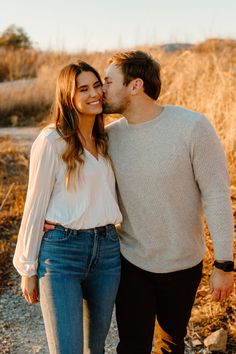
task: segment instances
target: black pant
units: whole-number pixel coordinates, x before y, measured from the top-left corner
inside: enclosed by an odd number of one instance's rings
[[[201,279],[202,271],[202,262],[196,266],[185,270],[168,273],[154,273],[143,270],[135,266],[122,257],[122,265],[121,280],[116,303],[116,314],[120,341],[117,348],[117,353],[122,354],[150,354],[152,349],[152,344],[155,325],[155,319],[158,323],[158,337],[156,345],[157,353],[165,353],[184,354],[184,338],[186,334],[188,324],[197,289]]]

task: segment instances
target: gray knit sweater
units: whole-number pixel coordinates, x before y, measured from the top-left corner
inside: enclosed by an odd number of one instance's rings
[[[118,196],[121,210],[124,219],[120,230],[121,244],[121,251],[124,257],[137,266],[148,271],[162,273],[175,271],[192,267],[201,261],[205,252],[205,242],[203,228],[204,210],[213,241],[215,254],[215,258],[221,260],[233,260],[233,220],[229,189],[229,181],[225,157],[222,146],[213,128],[206,118],[200,114],[180,107],[172,106],[165,106],[163,111],[156,119],[140,124],[129,124],[125,118],[110,124],[107,128],[109,136],[109,152],[113,161],[118,185]]]

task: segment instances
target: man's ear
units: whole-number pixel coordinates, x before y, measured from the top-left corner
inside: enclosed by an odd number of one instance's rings
[[[134,79],[129,83],[130,87],[130,91],[131,95],[135,95],[141,92],[142,90],[143,92],[143,80],[139,78],[135,78],[137,79]]]

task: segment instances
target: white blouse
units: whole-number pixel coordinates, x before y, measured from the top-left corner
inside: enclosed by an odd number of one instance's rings
[[[75,179],[75,184],[72,183],[68,190],[65,185],[66,175],[66,165],[61,158],[61,156],[66,147],[66,143],[60,136],[53,126],[47,126],[38,136],[32,146],[31,150],[29,174],[29,182],[24,211],[13,261],[15,267],[21,275],[31,276],[37,274],[38,256],[43,233],[43,228],[45,220],[60,224],[71,229],[85,229],[92,228],[109,224],[119,224],[122,220],[122,216],[118,207],[115,186],[115,177],[110,163],[100,154],[97,159],[85,149],[84,152],[84,164],[80,172],[79,178]]]

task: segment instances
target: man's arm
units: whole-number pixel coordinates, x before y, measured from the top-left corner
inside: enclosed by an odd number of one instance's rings
[[[191,139],[191,157],[195,179],[199,187],[210,233],[213,241],[215,258],[218,262],[233,261],[233,217],[230,196],[230,190],[229,179],[227,169],[227,165],[222,145],[213,128],[206,118],[204,116],[196,125],[193,131]],[[223,301],[230,295],[233,290],[233,272],[224,271],[214,267],[210,280],[210,289],[213,301]]]

